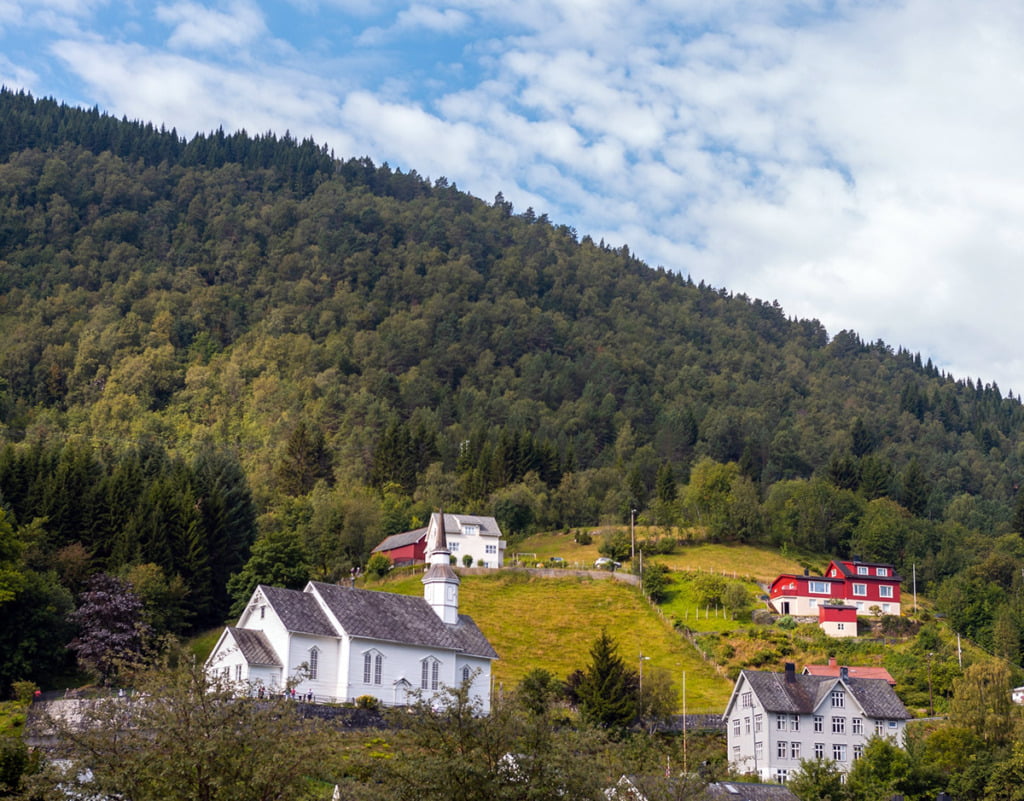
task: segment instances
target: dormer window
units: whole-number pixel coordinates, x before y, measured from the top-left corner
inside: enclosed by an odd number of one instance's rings
[[[867,566],[857,566],[857,575],[869,575],[869,570]]]
[[[474,536],[479,535],[480,530],[479,525],[471,524],[467,524],[462,527],[462,531],[463,535],[468,536]]]
[[[879,567],[876,571],[877,576],[886,577],[890,574],[888,568],[883,567]]]

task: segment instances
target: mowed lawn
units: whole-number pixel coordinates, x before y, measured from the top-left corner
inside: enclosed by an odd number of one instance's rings
[[[637,671],[643,654],[643,672],[666,671],[681,700],[682,676],[686,673],[687,711],[719,713],[724,709],[733,685],[722,676],[643,599],[635,588],[615,581],[576,577],[542,578],[511,571],[502,571],[489,575],[463,575],[460,593],[460,611],[473,617],[501,657],[494,665],[495,688],[513,688],[532,668],[543,668],[563,679],[576,669],[585,669],[590,660],[589,650],[604,628],[619,645],[619,653],[629,668]],[[370,588],[415,595],[423,593],[419,575],[366,586]]]

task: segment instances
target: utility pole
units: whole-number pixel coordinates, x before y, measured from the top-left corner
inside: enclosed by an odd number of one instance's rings
[[[686,672],[682,671],[682,698],[683,720],[683,776],[686,777],[687,773],[687,731],[688,727],[687,722],[686,680]]]
[[[637,510],[631,508],[630,513],[631,517],[630,521],[631,539],[631,560],[635,559],[635,516]]]

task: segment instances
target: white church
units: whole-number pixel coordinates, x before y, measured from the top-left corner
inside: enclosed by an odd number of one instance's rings
[[[458,612],[460,579],[452,568],[443,525],[432,519],[427,544],[428,566],[423,578],[424,598],[358,589],[312,581],[301,591],[259,585],[235,627],[226,627],[207,661],[206,669],[254,692],[261,688],[273,694],[293,685],[298,696],[312,695],[320,701],[345,702],[371,695],[386,705],[405,705],[415,694],[427,699],[446,686],[454,687],[470,681],[470,696],[479,701],[484,712],[490,711],[491,661],[499,657],[471,618]]]

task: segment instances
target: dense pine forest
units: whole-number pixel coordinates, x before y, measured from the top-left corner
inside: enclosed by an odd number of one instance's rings
[[[4,89],[0,99],[0,606],[0,688],[21,677],[44,681],[67,666],[68,614],[91,575],[103,571],[132,581],[156,630],[183,632],[221,623],[255,580],[337,579],[362,564],[382,536],[419,525],[436,506],[496,516],[509,536],[636,520],[667,535],[770,544],[803,552],[891,561],[935,599],[956,630],[1019,664],[1021,657],[1024,508],[1018,502],[1024,409],[992,383],[944,374],[918,355],[844,331],[830,335],[818,321],[790,319],[777,303],[731,293],[672,269],[657,268],[499,197],[486,203],[451,185],[281,135],[216,132],[192,137]]]

